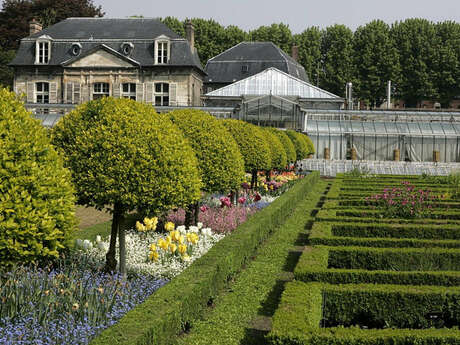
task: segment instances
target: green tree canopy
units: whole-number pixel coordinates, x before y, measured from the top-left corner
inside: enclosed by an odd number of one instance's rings
[[[314,153],[314,149],[313,145],[307,136],[303,134],[291,130],[287,130],[286,133],[293,144],[295,148],[296,152],[296,160],[298,161],[307,158],[309,154],[313,154]]]
[[[195,152],[198,162],[198,167],[200,171],[203,184],[203,190],[210,192],[226,192],[238,189],[244,177],[244,161],[238,146],[233,137],[227,131],[223,123],[204,111],[189,109],[184,110],[176,110],[167,114],[171,119],[179,128],[188,140]]]
[[[111,240],[106,269],[112,271],[116,268],[115,251],[117,231],[120,237],[120,271],[125,272],[124,245],[124,235],[123,228],[119,226],[128,212],[135,210],[150,214],[158,214],[175,207],[184,207],[198,200],[200,196],[201,181],[194,152],[180,130],[166,116],[157,116],[152,106],[125,99],[103,98],[82,105],[61,119],[52,131],[53,143],[63,151],[66,165],[72,172],[72,178],[77,189],[78,200],[80,204],[108,210],[113,213]]]
[[[232,119],[224,119],[226,120],[221,120],[229,132],[233,137],[237,143],[244,160],[246,172],[253,172],[259,170],[270,170],[272,166],[271,157],[271,152],[269,146],[261,129],[258,127],[240,120]]]
[[[285,132],[286,131],[279,130],[275,128],[270,128],[270,129],[273,133],[277,135],[285,150],[287,159],[287,163],[291,163],[296,161],[296,151],[294,145],[289,137]]]
[[[433,72],[435,62],[437,42],[435,27],[433,23],[424,19],[408,19],[404,21],[395,23],[392,27],[391,32],[392,36],[399,51],[399,58],[401,69],[401,78],[397,85],[397,91],[399,96],[404,99],[407,107],[415,107],[422,100],[426,98],[437,98],[437,92],[434,81],[435,77]]]
[[[281,170],[286,168],[287,162],[287,158],[286,151],[283,146],[278,136],[269,128],[261,128],[263,131],[270,148],[271,156],[272,168]]]
[[[321,50],[325,78],[320,79],[320,87],[321,87],[339,96],[345,96],[345,86],[347,82],[353,82],[353,74],[354,70],[353,61],[353,32],[345,26],[336,24],[332,26],[327,27],[323,34]]]
[[[399,65],[398,52],[392,39],[390,33],[390,28],[387,24],[380,20],[376,20],[358,28],[354,34],[353,44],[354,58],[354,64],[356,67],[356,84],[355,91],[361,99],[372,105],[379,106],[386,98],[386,86],[388,80],[397,81],[399,76]]]
[[[295,44],[299,46],[299,63],[304,67],[307,74],[311,83],[317,85],[320,78],[323,78],[322,72],[321,55],[321,45],[322,33],[318,27],[310,27],[301,33],[294,35],[294,40]]]
[[[60,250],[69,244],[73,232],[76,228],[76,221],[74,212],[75,204],[74,190],[71,184],[71,176],[69,171],[63,167],[63,161],[52,146],[44,127],[27,112],[22,104],[13,93],[0,88],[0,152],[1,156],[0,171],[0,266],[16,263],[26,263],[42,259],[57,258]]]
[[[283,50],[288,54],[290,54],[293,41],[292,33],[288,25],[281,23],[277,24],[273,24],[270,26],[261,26],[257,29],[249,32],[249,37],[251,41],[267,41],[272,42]]]

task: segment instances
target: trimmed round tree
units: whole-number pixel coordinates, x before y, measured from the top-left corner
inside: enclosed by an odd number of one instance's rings
[[[296,161],[296,151],[294,145],[287,134],[286,135],[285,131],[274,128],[270,128],[270,129],[273,133],[277,135],[283,146],[285,150],[287,158],[287,162],[288,164]]]
[[[286,133],[293,144],[295,148],[296,154],[296,161],[298,161],[307,158],[309,154],[309,149],[307,143],[304,139],[303,137],[304,135],[295,131],[291,130],[287,130]]]
[[[270,170],[272,166],[271,157],[271,152],[263,131],[259,127],[240,120],[232,119],[224,119],[226,120],[221,120],[222,122],[238,144],[241,153],[243,157],[245,167],[245,171],[252,174],[252,187],[257,183],[257,170]]]
[[[198,200],[200,196],[201,181],[194,152],[180,130],[166,117],[157,115],[153,107],[127,99],[102,98],[82,105],[60,120],[53,130],[53,142],[64,152],[66,165],[70,168],[80,204],[110,211],[113,215],[110,245],[107,255],[106,270],[113,272],[116,268],[115,249],[118,232],[120,251],[120,272],[125,273],[126,269],[124,230],[120,225],[128,213],[135,210],[145,213],[158,215],[174,207],[184,207]]]
[[[310,155],[315,153],[315,148],[313,142],[310,137],[306,136],[308,135],[303,134],[304,139],[306,142],[308,148],[309,154]]]
[[[261,128],[263,131],[270,148],[271,156],[272,168],[280,170],[285,169],[287,162],[287,156],[286,151],[279,138],[272,130],[271,128]]]
[[[198,166],[203,184],[202,190],[208,192],[226,192],[238,189],[244,177],[244,161],[237,144],[232,136],[228,132],[223,123],[208,113],[200,110],[188,109],[183,110],[176,110],[166,114],[177,125],[188,140],[195,152],[198,162]],[[194,208],[196,223],[199,210],[198,203],[193,207],[189,207],[189,211]],[[190,222],[190,213],[188,211],[187,224]]]
[[[62,159],[55,150],[51,144],[45,129],[38,120],[33,119],[15,95],[5,89],[0,89],[0,151],[1,155],[0,172],[0,266],[8,266],[15,263],[27,263],[43,259],[51,259],[59,256],[59,251],[67,246],[76,227],[74,190],[71,184],[70,172],[64,168]]]

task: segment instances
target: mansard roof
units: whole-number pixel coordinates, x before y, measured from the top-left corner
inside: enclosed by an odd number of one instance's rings
[[[256,74],[272,67],[289,74],[308,83],[308,78],[304,68],[297,62],[276,45],[271,42],[242,42],[210,59],[207,63],[205,69],[208,75],[205,79],[205,82],[212,83],[232,83]]]
[[[289,74],[272,67],[264,71],[252,76],[221,88],[213,91],[206,94],[207,97],[230,97],[253,96],[261,96],[266,95],[295,97],[303,99],[326,99],[336,101],[342,101],[342,98],[302,80],[296,78]]]
[[[123,54],[122,49],[123,43],[131,43],[133,47],[132,52],[126,57],[137,62],[142,67],[150,67],[155,66],[154,55],[154,49],[155,39],[166,37],[170,40],[170,59],[167,66],[190,66],[204,72],[199,59],[196,49],[192,52],[188,41],[180,37],[157,19],[146,19],[142,18],[130,19],[82,18],[68,18],[35,34],[22,39],[16,56],[10,64],[12,66],[35,66],[35,41],[46,34],[51,41],[51,56],[48,66],[60,66],[76,57],[72,54],[72,46],[78,42],[82,48],[79,57],[92,51],[103,45],[119,54]]]

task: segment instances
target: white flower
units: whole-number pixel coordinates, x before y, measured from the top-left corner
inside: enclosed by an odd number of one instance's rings
[[[105,252],[108,250],[108,245],[106,243],[102,242],[98,242],[97,244],[99,249]]]
[[[186,232],[186,227],[183,225],[179,225],[181,226],[177,226],[176,230],[180,232],[181,234],[185,234]]]
[[[198,229],[202,229],[203,225],[203,223],[199,222],[197,224]]]
[[[77,240],[75,242],[77,247],[81,248],[83,245],[83,240],[79,239],[75,239]]]
[[[83,242],[83,249],[88,250],[92,249],[93,247],[92,243],[88,240],[86,238]]]
[[[102,240],[100,235],[97,235],[96,238],[96,243],[102,242],[100,241]]]
[[[202,230],[201,228],[201,233],[205,236],[211,236],[212,234],[212,232],[210,228],[203,228]]]
[[[196,226],[190,226],[189,229],[190,232],[198,233],[199,232],[199,228]]]

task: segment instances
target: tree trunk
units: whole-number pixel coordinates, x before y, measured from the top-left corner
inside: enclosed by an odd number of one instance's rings
[[[191,204],[193,205],[188,205],[185,210],[185,218],[184,225],[187,227],[191,226],[192,221],[193,217],[193,206],[195,205]]]
[[[117,260],[116,262],[116,246],[118,230],[120,221],[122,217],[122,212],[121,208],[119,204],[114,204],[114,211],[112,221],[110,242],[109,249],[106,255],[106,263],[104,269],[104,271],[108,273],[116,271]]]
[[[254,189],[256,187],[257,179],[257,171],[255,170],[252,171],[251,185],[251,189]]]
[[[119,230],[118,235],[119,233],[119,271],[120,273],[123,278],[126,278],[126,247],[125,234],[125,230],[123,224],[123,219],[121,219],[119,223],[118,230]]]
[[[194,205],[194,225],[197,225],[199,221],[199,217],[200,207],[199,201],[197,201]]]

